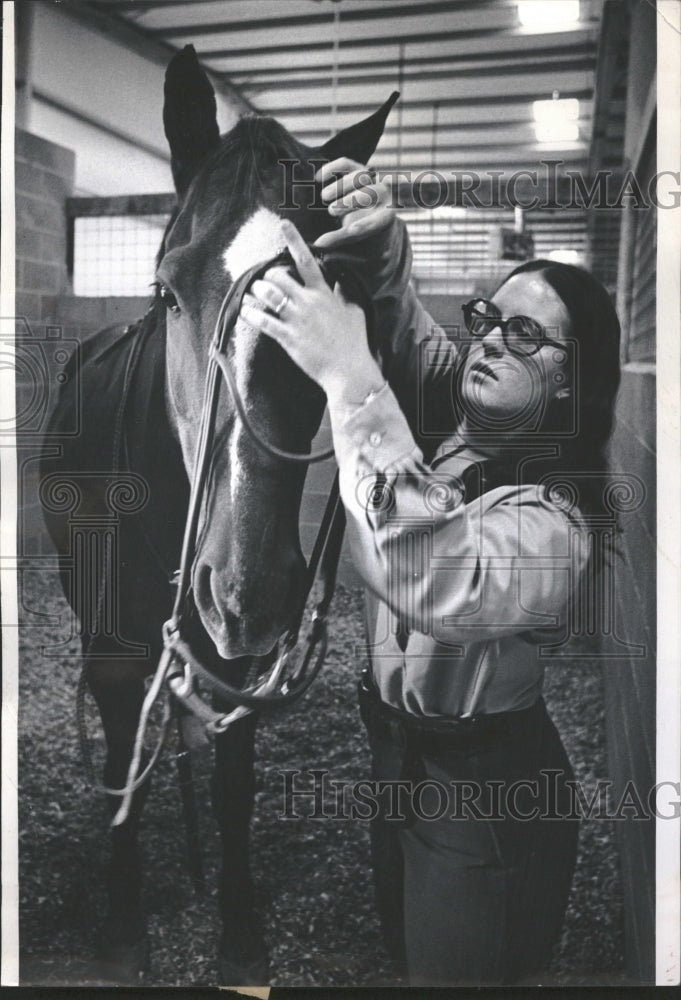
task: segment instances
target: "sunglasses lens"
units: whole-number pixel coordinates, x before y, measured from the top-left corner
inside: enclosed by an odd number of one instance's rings
[[[480,316],[473,314],[470,321],[469,327],[470,333],[477,337],[485,337],[494,326],[495,320],[492,318]]]
[[[484,337],[493,329],[498,322],[500,315],[498,309],[489,301],[482,299],[477,299],[467,305],[464,310],[467,328],[472,335],[476,337]]]
[[[536,321],[529,317],[523,316],[517,316],[510,319],[507,324],[506,336],[509,347],[518,353],[531,355],[540,349],[545,333],[543,327]]]

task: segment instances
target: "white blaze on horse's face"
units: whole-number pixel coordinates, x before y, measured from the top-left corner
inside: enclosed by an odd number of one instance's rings
[[[250,267],[274,257],[285,245],[281,230],[281,218],[268,208],[261,206],[243,223],[224,253],[224,262],[227,271],[234,281]]]
[[[234,282],[250,268],[275,256],[284,245],[281,229],[281,218],[268,208],[261,206],[249,216],[241,226],[223,254],[225,269]],[[240,384],[245,384],[252,353],[253,332],[240,319],[235,327],[234,346],[234,361],[235,373]],[[233,434],[230,445],[230,490],[233,500],[241,484],[244,468],[241,458],[241,434]]]

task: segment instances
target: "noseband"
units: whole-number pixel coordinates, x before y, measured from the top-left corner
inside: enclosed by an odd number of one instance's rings
[[[219,398],[221,373],[229,389],[239,418],[255,445],[271,457],[290,462],[309,464],[331,458],[334,448],[307,454],[286,451],[267,441],[250,420],[228,361],[226,351],[229,337],[237,322],[243,296],[254,281],[275,265],[294,267],[290,254],[285,250],[269,260],[252,267],[233,284],[221,304],[210,348],[199,436],[183,542],[180,567],[175,576],[177,591],[171,616],[162,629],[164,648],[142,708],[131,762],[120,808],[112,823],[117,826],[127,818],[134,791],[145,781],[155,758],[140,775],[143,742],[149,715],[165,683],[173,694],[214,733],[224,732],[231,723],[255,710],[288,705],[303,695],[322,668],[327,648],[327,614],[333,595],[346,518],[339,494],[338,472],[334,479],[306,573],[304,596],[295,620],[280,639],[280,650],[271,666],[242,687],[232,685],[216,675],[194,652],[182,631],[194,606],[191,583],[200,515],[209,477]],[[356,259],[346,254],[320,251],[311,246],[329,286],[340,280],[346,295],[365,310],[370,346],[374,327],[373,303],[358,272]],[[314,607],[304,649],[294,657],[306,605],[315,582],[319,581],[322,596]],[[197,679],[203,680],[214,693],[236,706],[227,713],[217,712],[206,703],[197,690]]]

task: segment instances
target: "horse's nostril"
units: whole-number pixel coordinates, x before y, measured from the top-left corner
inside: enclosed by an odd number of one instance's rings
[[[229,658],[239,654],[230,647],[237,642],[240,646],[244,623],[243,612],[233,594],[233,588],[224,585],[219,573],[215,571],[210,564],[202,563],[195,568],[193,583],[195,604],[205,628],[222,656]]]
[[[272,569],[261,577],[248,581],[248,586],[240,586],[231,574],[218,571],[206,561],[195,566],[193,581],[195,605],[205,628],[222,656],[228,658],[244,655],[261,655],[267,652],[294,620],[301,600],[304,565],[301,560],[291,559],[276,571]]]
[[[210,565],[204,564],[197,567],[194,576],[193,586],[194,590],[195,602],[198,608],[202,611],[213,606],[213,596],[211,586],[211,581],[212,571]]]
[[[216,624],[226,621],[234,616],[238,617],[243,611],[235,597],[233,587],[223,579],[219,573],[214,571],[213,567],[206,562],[197,567],[194,576],[194,596],[196,605],[201,614]]]

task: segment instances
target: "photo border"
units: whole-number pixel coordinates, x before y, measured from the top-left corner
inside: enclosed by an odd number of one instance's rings
[[[681,209],[658,210],[657,286],[657,485],[658,606],[657,709],[657,782],[679,783],[681,776],[681,541],[679,506],[681,498],[681,433],[680,404],[681,336]],[[0,597],[3,621],[2,644],[2,985],[12,987],[18,983],[17,708],[18,704],[18,610],[16,576],[17,543],[16,534],[17,513],[16,448],[3,444],[0,453],[2,523],[0,529]],[[681,948],[681,819],[656,822],[656,981],[659,987],[679,983]],[[658,171],[678,171],[681,160],[681,0],[657,0]],[[2,3],[3,27],[2,101],[2,228],[0,290],[0,316],[14,315],[14,3],[6,0]],[[15,415],[14,374],[11,366],[0,371],[0,419],[11,422]],[[301,1000],[324,994],[322,988],[271,988],[270,997]],[[334,988],[334,997],[385,996],[385,990]],[[72,996],[79,990],[31,986],[30,996]],[[179,987],[174,993],[190,995],[231,995],[233,990],[187,990]],[[434,991],[403,988],[403,996],[432,996]],[[627,997],[645,996],[650,988],[627,988]],[[155,986],[132,990],[132,996],[154,992]],[[562,990],[546,987],[542,996],[561,995]],[[459,992],[455,987],[435,991],[444,996]],[[498,991],[476,990],[476,996],[498,995]],[[24,993],[23,987],[7,993]]]

